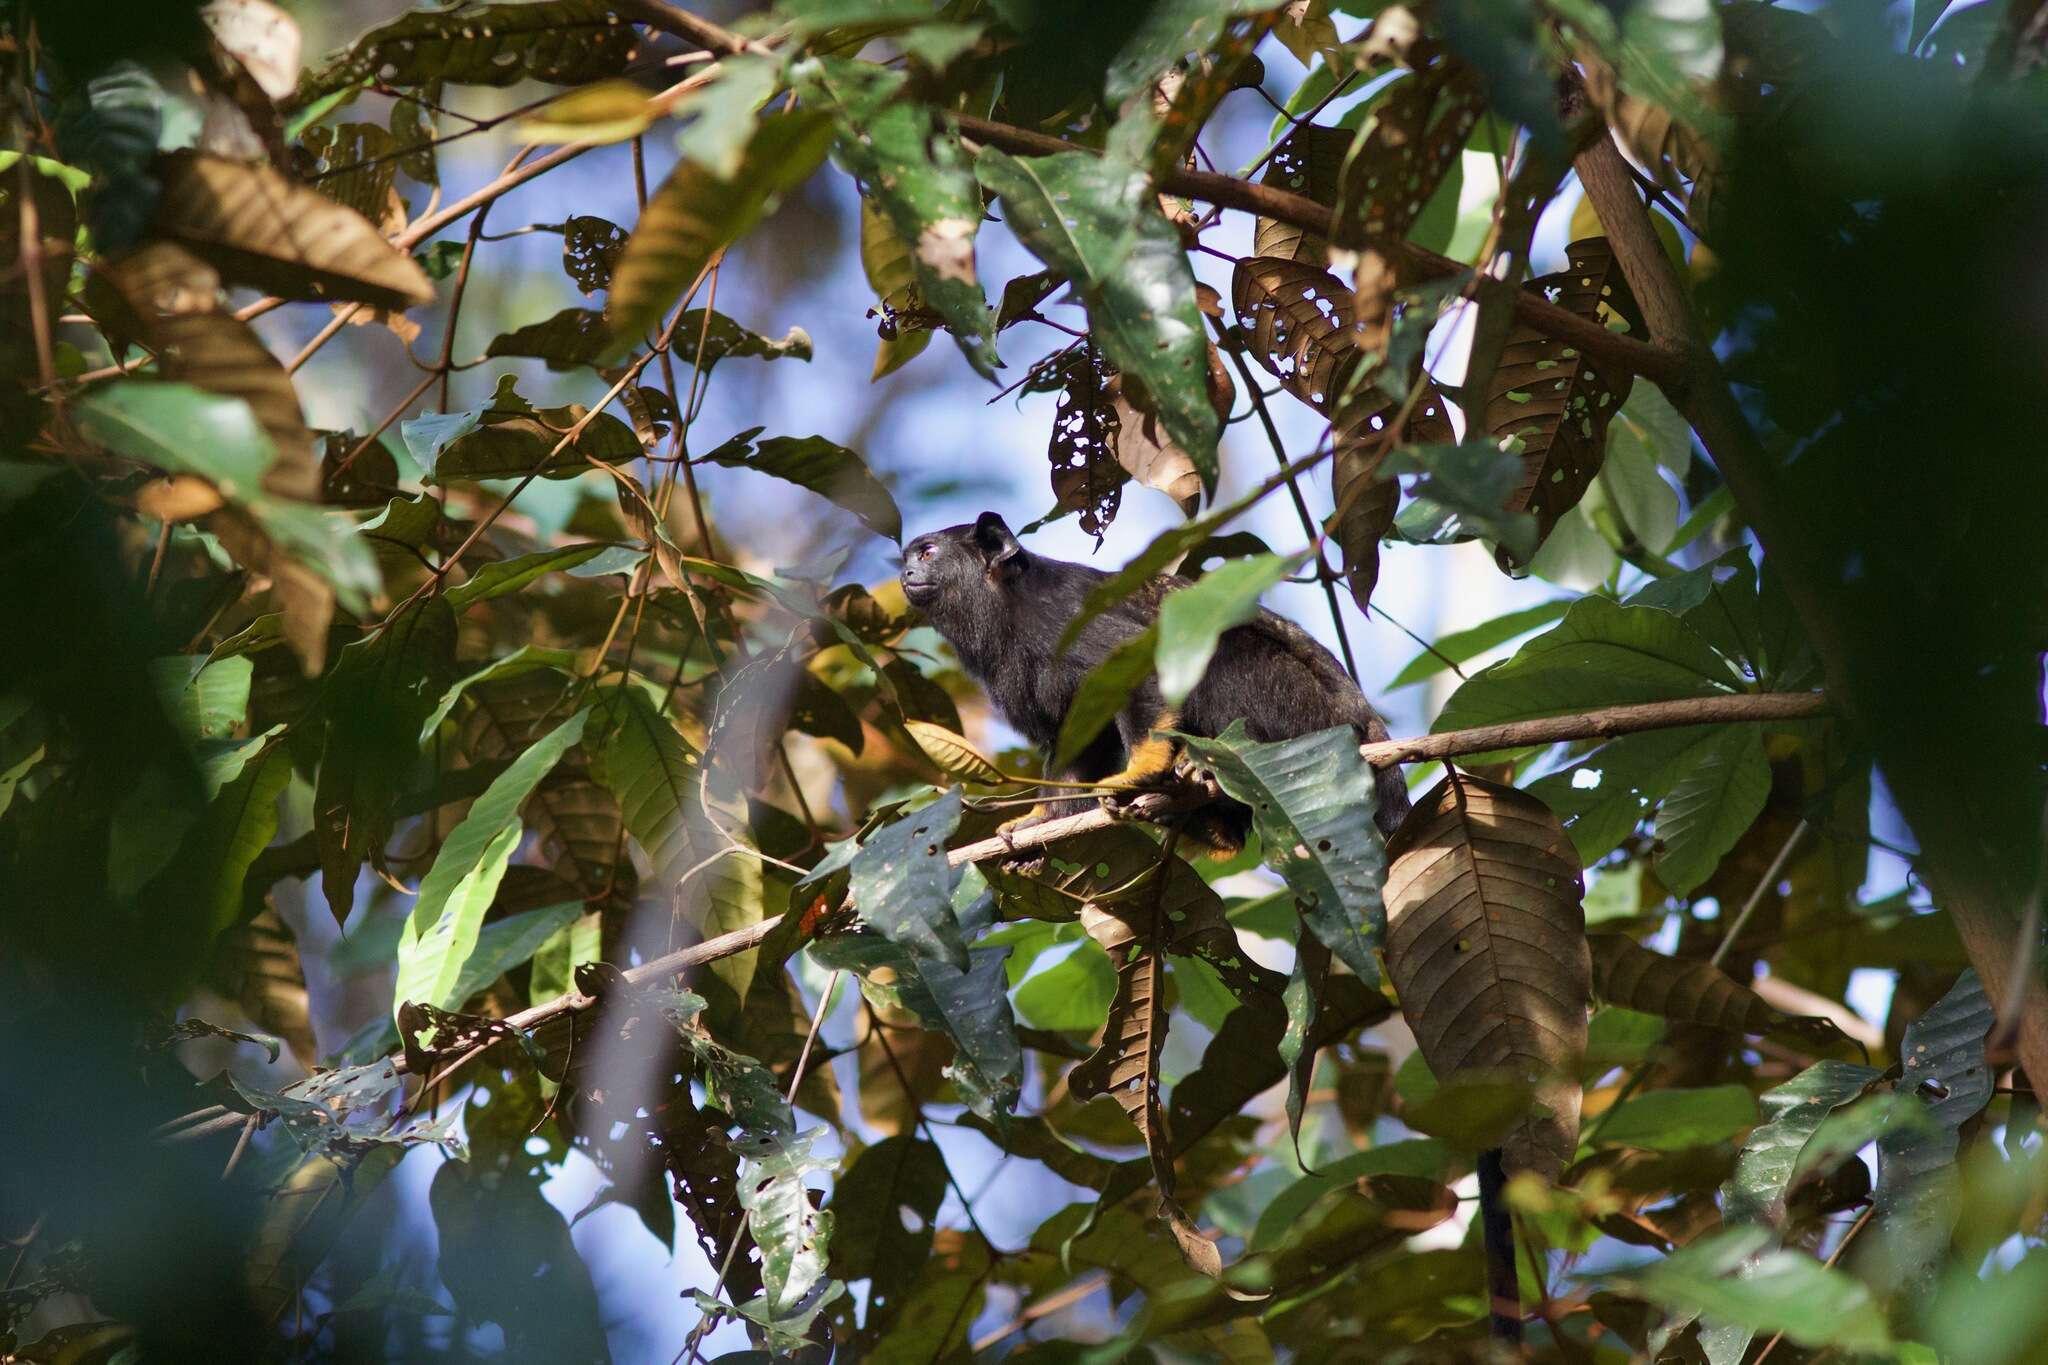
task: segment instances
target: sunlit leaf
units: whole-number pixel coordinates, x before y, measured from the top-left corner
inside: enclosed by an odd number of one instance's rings
[[[887,488],[878,481],[857,453],[815,434],[808,437],[770,437],[751,447],[747,440],[736,437],[702,456],[701,460],[731,468],[757,470],[818,493],[852,512],[874,532],[900,541],[902,530],[901,514]]]
[[[1158,612],[1155,660],[1161,691],[1169,706],[1178,705],[1201,681],[1225,631],[1254,619],[1260,609],[1260,596],[1300,566],[1303,556],[1262,555],[1229,561],[1193,583],[1165,595]]]

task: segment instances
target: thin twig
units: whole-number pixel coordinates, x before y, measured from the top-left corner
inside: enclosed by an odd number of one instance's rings
[[[1709,964],[1717,969],[1721,967],[1770,889],[1776,886],[1784,869],[1810,829],[1810,821],[1802,818],[1787,838],[1709,958]]]

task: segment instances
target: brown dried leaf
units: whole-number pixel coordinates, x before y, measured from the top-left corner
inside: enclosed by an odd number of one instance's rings
[[[1539,536],[1547,536],[1560,517],[1577,504],[1602,466],[1608,425],[1629,394],[1634,378],[1628,371],[1603,368],[1578,349],[1518,321],[1510,331],[1488,389],[1484,426],[1493,436],[1518,438],[1524,467],[1522,483],[1503,510],[1531,512],[1537,517]],[[1569,269],[1531,281],[1527,287],[1589,321],[1618,317],[1639,333],[1641,321],[1606,238],[1590,238],[1568,245]]]
[[[1186,515],[1194,514],[1202,493],[1201,475],[1192,458],[1173,441],[1141,388],[1133,378],[1118,374],[1111,379],[1110,392],[1116,422],[1114,438],[1116,462],[1131,478],[1172,498]],[[1207,395],[1219,418],[1227,418],[1235,399],[1235,386],[1213,341],[1207,351]]]
[[[1838,1029],[1824,1017],[1787,1015],[1769,1004],[1759,995],[1705,960],[1673,958],[1645,948],[1625,934],[1589,935],[1594,993],[1607,1003],[1677,1021],[1755,1035],[1784,1031],[1828,1041],[1841,1036]]]
[[[1341,551],[1347,588],[1362,611],[1368,608],[1379,572],[1381,540],[1394,524],[1401,493],[1398,479],[1377,477],[1393,442],[1388,427],[1400,407],[1390,402],[1378,410],[1349,419],[1334,432],[1333,488],[1334,508],[1329,527]],[[1441,394],[1430,382],[1402,428],[1403,439],[1421,444],[1454,441]]]
[[[1388,846],[1386,960],[1407,1020],[1433,1073],[1447,1084],[1460,1075],[1498,1073],[1525,1076],[1548,1116],[1530,1115],[1502,1144],[1508,1170],[1532,1170],[1553,1182],[1573,1155],[1580,1116],[1579,1060],[1586,1043],[1590,965],[1583,924],[1581,867],[1569,837],[1547,805],[1526,793],[1452,771],[1417,804]]]
[[[401,149],[393,135],[384,127],[371,123],[355,122],[332,126],[318,125],[306,131],[301,143],[313,162],[304,178],[326,197],[349,208],[374,223],[385,219],[399,166],[395,153]]]
[[[180,152],[162,159],[163,192],[155,217],[156,232],[187,247],[216,266],[231,281],[261,288],[280,297],[326,301],[350,300],[392,310],[433,301],[433,284],[409,255],[392,247],[364,216],[286,178],[272,167]]]
[[[1099,539],[1119,511],[1122,487],[1129,477],[1116,458],[1121,419],[1112,384],[1118,376],[1092,345],[1081,345],[1068,352],[1055,369],[1062,383],[1048,447],[1052,489],[1058,508],[1077,510],[1082,531]]]
[[[1173,1190],[1172,1153],[1159,1103],[1158,1057],[1166,1037],[1163,956],[1154,933],[1134,934],[1124,920],[1083,912],[1083,923],[1109,953],[1118,977],[1102,1038],[1093,1054],[1075,1066],[1069,1075],[1069,1092],[1081,1103],[1100,1095],[1110,1095],[1144,1137],[1162,1195],[1170,1198]]]
[[[227,930],[217,939],[206,983],[236,1003],[246,1017],[261,1030],[282,1038],[302,1065],[310,1068],[320,1057],[310,1021],[309,999],[297,945],[274,909],[266,907],[258,915]]]
[[[1357,372],[1366,359],[1354,321],[1354,292],[1335,276],[1313,266],[1276,258],[1252,257],[1239,260],[1233,274],[1233,304],[1241,326],[1248,332],[1254,356],[1296,397],[1325,414],[1363,377]]]

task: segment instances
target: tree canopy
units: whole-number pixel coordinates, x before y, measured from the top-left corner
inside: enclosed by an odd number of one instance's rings
[[[2037,449],[2048,352],[2048,8],[2038,0],[1787,5],[1755,0],[791,0],[690,9],[664,0],[466,0],[438,5],[12,0],[0,183],[0,1050],[11,1103],[0,1129],[0,1345],[18,1360],[1529,1361],[2018,1365],[2048,1330],[2042,942],[2048,466]],[[1090,673],[1051,753],[1018,742],[894,581],[902,542],[1008,495],[1020,531],[1113,554],[1090,615],[1181,573],[1149,629]],[[1183,696],[1229,631],[1279,596],[1411,734],[1189,738],[1182,782],[1003,834],[1150,673]],[[1491,1343],[1475,1171],[1494,1148],[1506,1164],[1524,1340]],[[1253,846],[1222,862],[1193,855],[1179,817],[1221,791],[1255,811]],[[1405,767],[1415,809],[1390,840],[1374,830],[1375,773]],[[1424,631],[1389,614],[1389,595],[1437,605]]]

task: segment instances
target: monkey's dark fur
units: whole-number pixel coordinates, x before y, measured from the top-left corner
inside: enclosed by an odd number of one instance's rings
[[[1084,677],[1118,647],[1153,623],[1164,595],[1190,580],[1165,575],[1089,622],[1064,654],[1056,644],[1106,573],[1081,564],[1041,557],[1023,549],[999,515],[988,511],[975,522],[918,536],[905,547],[902,578],[906,596],[950,644],[1011,725],[1050,751]],[[1363,741],[1388,739],[1386,725],[1329,651],[1291,621],[1263,608],[1254,620],[1225,632],[1204,675],[1176,713],[1166,706],[1155,678],[1148,677],[1065,777],[1134,787],[1166,778],[1179,755],[1153,732],[1170,730],[1214,738],[1241,717],[1252,739],[1268,743],[1348,724]],[[1241,848],[1251,825],[1249,809],[1231,800],[1191,818],[1187,830],[1221,850]],[[1398,767],[1379,773],[1377,823],[1390,835],[1410,808]]]

